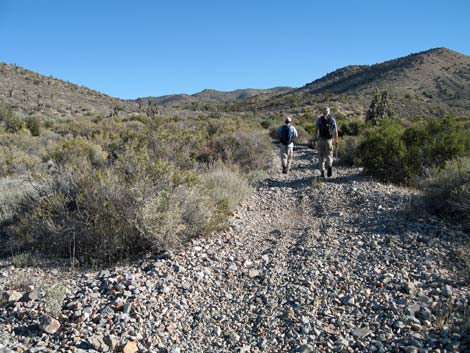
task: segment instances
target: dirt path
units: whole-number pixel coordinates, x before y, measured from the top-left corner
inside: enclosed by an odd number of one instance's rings
[[[464,338],[460,329],[464,308],[468,308],[470,290],[468,284],[455,275],[458,271],[452,260],[461,234],[418,210],[416,206],[417,195],[406,189],[377,183],[362,175],[358,169],[336,168],[334,177],[312,187],[315,154],[312,150],[298,149],[292,171],[288,175],[280,174],[280,164],[258,186],[253,196],[242,205],[232,219],[228,230],[195,241],[185,250],[174,255],[147,260],[135,265],[79,276],[67,284],[70,291],[65,299],[61,314],[61,328],[56,335],[41,335],[35,327],[42,308],[40,304],[26,315],[28,308],[18,305],[16,313],[11,307],[0,309],[2,316],[0,327],[7,347],[39,347],[44,351],[106,351],[111,345],[111,338],[115,338],[117,351],[130,340],[136,341],[141,352],[464,352]],[[30,329],[18,331],[19,324]]]

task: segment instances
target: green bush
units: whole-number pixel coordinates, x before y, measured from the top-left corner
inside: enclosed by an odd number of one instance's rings
[[[386,181],[402,183],[415,183],[420,178],[427,175],[432,168],[443,167],[447,160],[470,154],[470,137],[468,132],[458,127],[454,119],[450,117],[437,120],[430,120],[413,123],[407,121],[402,124],[399,120],[385,119],[377,120],[375,126],[369,127],[363,132],[358,149],[358,154],[360,158],[360,162],[364,168],[366,173]]]
[[[364,168],[364,171],[368,174],[383,180],[395,182],[402,182],[406,177],[403,160],[406,154],[406,148],[402,140],[403,129],[401,125],[394,121],[386,119],[380,122],[380,125],[370,127],[363,133],[361,141],[358,147],[358,152],[360,163]]]
[[[344,135],[349,136],[357,136],[360,134],[364,127],[364,125],[363,121],[359,120],[350,120],[346,122],[339,123],[339,128],[343,133]]]

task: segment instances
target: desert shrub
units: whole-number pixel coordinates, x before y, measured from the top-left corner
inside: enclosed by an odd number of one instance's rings
[[[16,267],[20,268],[25,267],[30,267],[34,266],[38,264],[38,260],[37,259],[32,253],[28,252],[23,252],[10,258],[11,263]]]
[[[82,137],[78,137],[56,144],[49,153],[46,158],[52,160],[58,164],[64,166],[66,165],[81,168],[90,164],[94,166],[103,166],[107,159],[107,154],[100,146],[93,143]]]
[[[413,124],[407,121],[407,127],[403,126],[398,120],[387,119],[377,120],[375,126],[367,128],[362,135],[358,150],[360,162],[367,173],[386,181],[405,183],[416,183],[418,179],[429,174],[430,169],[437,167],[443,167],[447,160],[470,154],[470,138],[467,132],[458,128],[453,118],[443,118],[439,120],[429,120]]]
[[[63,258],[77,259],[79,263],[109,263],[134,257],[145,252],[158,251],[181,244],[192,237],[205,233],[221,222],[219,209],[228,209],[233,206],[233,198],[223,195],[217,194],[217,175],[211,175],[208,179],[215,188],[208,193],[205,182],[204,187],[165,184],[160,180],[153,180],[149,177],[128,182],[120,175],[109,169],[93,170],[81,170],[73,169],[63,171],[52,178],[44,180],[36,195],[27,195],[21,201],[16,214],[5,228],[5,232],[8,236],[8,248],[15,252],[35,250],[47,255]],[[221,207],[221,203],[227,204],[226,208]],[[230,189],[236,194],[241,191]]]
[[[422,185],[426,193],[428,208],[433,212],[463,224],[470,229],[470,157],[464,157],[448,161],[442,169],[435,169],[432,176],[425,181]]]
[[[266,169],[270,164],[272,156],[271,153],[271,144],[268,137],[265,133],[257,131],[242,130],[238,130],[231,133],[224,134],[215,139],[211,145],[211,153],[214,160],[220,160],[240,166],[243,171],[248,171],[258,169]]]
[[[260,125],[265,129],[270,129],[273,125],[274,123],[272,119],[266,119],[262,121],[261,121]]]
[[[59,282],[53,284],[49,286],[44,289],[42,295],[42,299],[44,306],[45,311],[54,317],[58,318],[60,315],[62,310],[62,306],[67,294],[67,289],[64,284]]]
[[[219,228],[223,225],[227,214],[234,210],[237,205],[253,191],[247,180],[239,172],[221,164],[218,164],[202,177],[201,186],[216,206],[217,217],[213,221],[212,225],[214,229]]]
[[[128,119],[130,121],[137,121],[145,125],[146,124],[149,122],[149,118],[144,115],[136,114],[132,115],[130,115]]]
[[[339,129],[344,135],[351,136],[358,136],[361,132],[364,127],[364,123],[360,120],[356,119],[357,120],[351,120],[340,123],[338,123],[339,127]]]
[[[299,137],[295,139],[295,142],[298,143],[306,144],[312,141],[312,135],[307,132],[302,126],[297,126],[296,128],[298,132]]]
[[[407,128],[403,133],[402,139],[406,147],[407,152],[405,158],[404,163],[406,167],[406,174],[410,177],[426,175],[429,169],[438,166],[443,166],[446,160],[461,156],[465,153],[466,149],[465,142],[453,118],[444,118],[437,120],[430,120],[425,123]]]
[[[32,136],[40,136],[40,122],[38,117],[30,117],[26,119],[26,128],[30,131]]]
[[[11,133],[16,133],[21,130],[23,126],[23,122],[21,118],[20,118],[15,114],[8,112],[1,118],[4,122],[5,127],[5,131]]]
[[[341,138],[339,143],[337,147],[337,154],[339,161],[337,161],[341,164],[349,166],[356,164],[358,157],[358,152],[359,138],[356,136],[345,136]]]
[[[358,147],[358,152],[360,164],[364,167],[364,171],[368,174],[383,180],[398,182],[403,181],[406,176],[404,172],[403,162],[406,152],[405,147],[401,139],[403,131],[401,125],[391,120],[381,120],[380,125],[376,126],[370,127],[363,133],[361,141]]]
[[[0,177],[15,175],[19,175],[24,174],[35,169],[41,162],[40,157],[30,154],[21,150],[16,149],[14,146],[4,146],[0,145]]]

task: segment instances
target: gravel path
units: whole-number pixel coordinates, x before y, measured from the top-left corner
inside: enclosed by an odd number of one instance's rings
[[[313,185],[315,151],[299,148],[292,171],[286,175],[280,173],[280,163],[258,186],[254,195],[241,206],[231,220],[229,229],[195,241],[183,250],[110,270],[72,275],[37,268],[17,269],[3,261],[0,271],[0,292],[3,286],[3,303],[0,307],[0,352],[92,352],[96,351],[153,352],[461,352],[470,350],[463,321],[465,314],[469,325],[470,287],[460,276],[455,257],[460,238],[467,236],[420,211],[418,194],[408,189],[378,183],[360,174],[359,169],[337,168],[332,179]],[[37,284],[18,286],[23,290],[6,291],[16,278],[47,278],[51,283],[60,281],[61,285],[47,286],[34,295]],[[44,316],[56,296],[59,301],[53,319]]]

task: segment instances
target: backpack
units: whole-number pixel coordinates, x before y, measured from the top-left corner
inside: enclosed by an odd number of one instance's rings
[[[333,117],[326,118],[322,116],[319,128],[319,133],[320,137],[327,139],[330,139],[334,137],[336,128],[335,125]]]
[[[293,142],[294,136],[294,130],[292,126],[288,125],[283,125],[281,129],[280,138],[280,140],[281,144],[286,145],[288,145]]]

